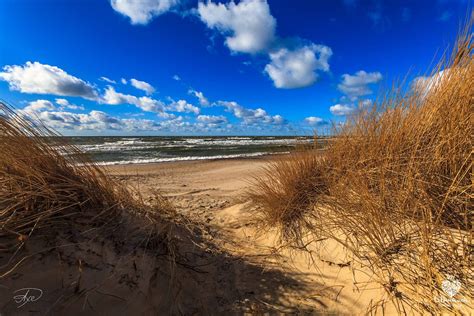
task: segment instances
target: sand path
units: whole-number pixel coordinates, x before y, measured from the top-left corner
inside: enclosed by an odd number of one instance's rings
[[[313,256],[298,251],[283,251],[275,249],[276,234],[272,232],[261,233],[255,224],[252,209],[243,195],[253,176],[258,174],[268,161],[262,159],[237,159],[231,160],[188,162],[118,166],[107,167],[107,172],[120,181],[136,187],[147,197],[151,197],[157,188],[174,203],[178,210],[194,220],[204,223],[208,228],[208,237],[218,248],[227,252],[232,259],[218,262],[206,268],[213,274],[204,281],[203,288],[207,290],[207,300],[226,300],[225,305],[234,305],[236,309],[254,313],[271,310],[278,313],[357,314],[366,314],[369,308],[385,297],[385,292],[378,285],[371,281],[372,275],[354,265],[351,259],[343,249],[330,242],[326,243],[324,249],[313,252]],[[384,307],[386,316],[395,312],[389,304]],[[372,311],[377,314],[382,312],[380,308]]]

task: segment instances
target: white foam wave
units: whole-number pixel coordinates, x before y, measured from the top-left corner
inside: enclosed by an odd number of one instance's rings
[[[275,154],[287,154],[290,152],[277,152],[273,153],[265,152],[256,152],[258,153],[235,154],[227,155],[205,156],[187,156],[181,157],[159,158],[139,159],[118,161],[100,162],[96,163],[99,165],[104,165],[102,166],[111,165],[139,164],[157,163],[166,162],[184,161],[203,160],[218,160],[222,159],[243,158],[257,157],[259,156]]]
[[[247,146],[266,146],[270,145],[281,146],[290,146],[295,145],[298,143],[308,143],[312,141],[311,139],[291,138],[283,138],[285,139],[273,138],[257,139],[249,137],[231,137],[222,139],[210,138],[196,138],[176,139],[171,141],[165,140],[144,141],[139,139],[133,139],[121,140],[113,142],[105,142],[101,144],[87,144],[77,145],[77,147],[86,152],[99,152],[122,151],[128,151],[158,148],[178,148],[207,147],[224,147]]]

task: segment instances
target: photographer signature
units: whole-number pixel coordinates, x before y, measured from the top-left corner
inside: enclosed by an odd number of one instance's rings
[[[25,305],[30,302],[34,302],[39,300],[42,296],[44,292],[40,289],[36,288],[23,288],[15,291],[14,293],[20,293],[13,297],[14,301],[18,304],[21,304],[16,308],[19,308]]]

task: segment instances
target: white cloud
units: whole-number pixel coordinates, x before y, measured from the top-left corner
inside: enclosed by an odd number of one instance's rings
[[[53,104],[49,101],[45,100],[38,100],[30,102],[28,106],[18,112],[21,114],[35,120],[39,119],[44,124],[49,127],[57,129],[72,130],[78,131],[85,130],[91,130],[95,131],[102,130],[118,130],[141,131],[152,131],[161,130],[162,126],[158,123],[154,121],[145,119],[123,119],[111,116],[105,112],[94,110],[87,113],[74,113],[61,110],[57,111]],[[59,103],[65,103],[61,101]]]
[[[56,102],[58,105],[66,107],[67,106],[70,104],[68,100],[62,98],[58,98],[57,97]]]
[[[310,125],[320,125],[326,123],[324,119],[318,117],[310,116],[305,118],[305,122],[306,122]]]
[[[227,123],[227,119],[225,116],[219,115],[221,116],[207,115],[199,115],[196,120],[206,123],[219,124],[223,123]]]
[[[371,84],[375,84],[382,80],[382,76],[380,72],[373,72],[369,73],[365,71],[361,70],[352,75],[348,74],[342,75],[341,83],[338,84],[338,89],[345,95],[340,98],[341,103],[331,106],[330,111],[333,115],[340,116],[345,116],[353,114],[358,110],[361,110],[365,108],[369,108],[373,103],[373,101],[369,99],[363,99],[360,97],[372,94],[370,87]]]
[[[123,119],[111,116],[105,112],[93,110],[86,114],[78,114],[67,112],[44,112],[49,118],[49,124],[57,127],[56,128],[80,130],[117,130],[140,131],[144,131],[159,130],[160,128],[158,124],[152,120],[140,119]]]
[[[179,130],[183,130],[183,128],[191,126],[191,123],[184,120],[182,116],[176,116],[178,117],[161,122],[160,123],[161,126],[169,130],[175,131]]]
[[[168,110],[178,112],[189,113],[193,113],[197,115],[200,113],[200,109],[197,107],[189,103],[184,100],[178,100],[180,101],[172,102],[167,108]]]
[[[216,29],[226,36],[226,44],[232,52],[257,53],[267,50],[274,41],[275,35],[276,22],[270,12],[269,6],[266,0],[243,0],[237,4],[233,1],[227,4],[210,2],[205,3],[201,2],[198,5],[198,13],[201,20],[210,28]]]
[[[174,75],[172,78],[174,79],[172,80],[179,81],[182,79],[177,75]]]
[[[337,104],[330,107],[330,111],[333,115],[340,116],[346,116],[351,114],[354,113],[357,108],[354,106],[342,104]]]
[[[228,119],[223,115],[198,115],[195,122],[187,121],[188,117],[162,112],[156,113],[162,120],[158,121],[146,119],[130,118],[123,118],[112,116],[102,111],[94,110],[87,113],[78,113],[70,112],[56,108],[52,102],[47,100],[35,100],[18,113],[29,117],[41,120],[45,125],[58,130],[71,130],[76,132],[85,131],[102,131],[109,130],[138,132],[143,131],[163,131],[171,133],[213,133],[230,132],[249,128],[253,131],[262,131],[268,128],[283,128],[285,121],[281,115],[269,116],[264,109],[259,108],[254,110],[245,108],[234,102],[228,102],[229,108],[233,108],[241,116],[243,123],[239,125],[228,124]],[[124,102],[135,102],[140,99],[132,96],[112,92],[110,89],[108,101],[113,104]],[[174,110],[186,112],[192,109],[189,104],[182,100],[170,104],[178,107]],[[63,107],[71,104],[65,99],[56,99],[57,103]]]
[[[150,22],[154,17],[161,15],[172,9],[179,4],[182,0],[111,0],[111,4],[113,9],[118,12],[130,18],[132,24],[146,24]]]
[[[144,111],[148,112],[159,113],[164,112],[164,105],[161,101],[153,99],[149,97],[145,96],[139,98],[135,96],[121,93],[115,91],[113,87],[109,86],[101,100],[101,102],[107,104],[112,105],[127,104],[131,104],[136,106]]]
[[[336,104],[330,107],[330,111],[333,115],[340,116],[344,116],[351,115],[358,111],[370,110],[374,103],[373,100],[369,99],[365,99],[355,98],[352,103],[342,103]],[[346,100],[348,98],[344,98],[344,97],[340,99],[342,99]]]
[[[211,29],[216,29],[226,37],[225,43],[232,52],[249,53],[264,53],[269,55],[270,63],[265,67],[265,71],[274,82],[275,87],[288,89],[305,87],[314,83],[318,77],[317,71],[329,72],[329,65],[328,61],[332,54],[332,50],[326,46],[309,43],[296,45],[295,47],[290,47],[289,42],[295,42],[295,39],[282,39],[275,34],[276,26],[276,19],[271,15],[269,6],[266,0],[243,0],[238,3],[232,1],[226,4],[209,1],[205,3],[201,1],[198,5],[198,14],[202,21]]]
[[[201,106],[206,106],[204,107],[210,106],[210,102],[209,101],[204,95],[202,92],[191,89],[187,92],[192,95],[194,95],[197,99],[198,97],[199,102]]]
[[[155,92],[155,88],[153,86],[146,82],[135,79],[132,78],[130,81],[131,85],[137,89],[144,91],[149,95]]]
[[[55,66],[48,65],[37,62],[26,62],[24,66],[16,65],[8,65],[3,68],[3,72],[0,72],[0,79],[8,82],[11,90],[16,90],[25,93],[48,94],[63,96],[77,96],[89,99],[97,99],[97,93],[92,85],[86,82],[65,72],[65,71]]]
[[[271,123],[278,125],[284,124],[285,123],[285,119],[280,115],[275,115],[271,117]]]
[[[99,78],[101,80],[111,84],[116,84],[116,81],[113,80],[108,78],[108,77],[103,76]]]
[[[39,112],[42,110],[55,110],[55,106],[51,102],[47,100],[39,99],[40,100],[33,101],[28,103],[28,104],[22,111],[27,112],[25,113],[31,114]]]
[[[265,110],[261,108],[253,109],[249,109],[244,107],[233,101],[218,101],[217,104],[224,107],[236,117],[242,120],[244,124],[248,125],[269,124],[278,125],[282,125],[286,123],[286,120],[280,115],[276,115],[272,116],[268,114]]]
[[[60,105],[60,110],[68,109],[75,110],[84,110],[84,107],[69,103],[68,99],[58,98],[55,100],[56,104]]]
[[[121,83],[125,85],[127,84],[127,80],[125,78],[121,78]]]
[[[149,96],[138,97],[122,93],[115,91],[114,87],[108,86],[101,100],[102,103],[111,105],[128,104],[134,105],[144,111],[158,114],[159,117],[168,119],[169,118],[174,118],[173,114],[165,113],[169,111],[184,113],[193,113],[197,116],[200,112],[200,109],[184,100],[172,101],[170,104],[166,105],[161,101],[148,97]]]
[[[38,119],[47,126],[52,128],[63,129],[86,130],[120,129],[124,127],[123,126],[119,119],[112,117],[105,113],[100,111],[92,111],[87,114],[83,114],[61,111],[44,111],[32,113],[25,112],[25,114],[34,119]]]
[[[382,76],[380,72],[374,72],[368,73],[362,70],[357,72],[353,75],[347,74],[342,75],[342,82],[338,85],[338,89],[342,92],[350,97],[358,97],[371,94],[372,92],[368,85],[377,83],[382,80]]]
[[[158,113],[158,115],[160,118],[167,119],[175,119],[177,116],[176,115],[172,113],[162,112],[163,113]]]
[[[305,87],[314,83],[318,79],[317,71],[329,72],[329,65],[328,61],[332,54],[332,50],[328,47],[323,45],[317,45],[313,44],[298,48],[294,50],[290,50],[286,48],[282,48],[270,53],[271,63],[265,66],[265,71],[274,82],[275,87],[288,89]]]

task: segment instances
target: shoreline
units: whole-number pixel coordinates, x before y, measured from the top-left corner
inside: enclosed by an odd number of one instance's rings
[[[117,164],[105,164],[95,163],[99,168],[104,169],[107,173],[111,171],[113,172],[119,169],[133,169],[135,166],[140,169],[145,168],[149,168],[158,167],[164,165],[168,166],[173,165],[179,166],[189,164],[197,164],[201,163],[204,164],[212,162],[235,161],[253,161],[251,160],[268,162],[270,160],[277,159],[281,157],[289,155],[291,152],[278,152],[274,153],[269,153],[264,155],[254,156],[244,156],[224,158],[215,158],[203,159],[183,160],[152,162],[129,163]]]

